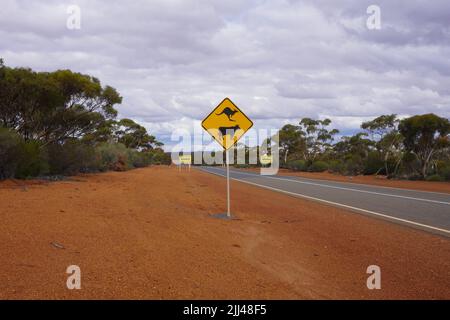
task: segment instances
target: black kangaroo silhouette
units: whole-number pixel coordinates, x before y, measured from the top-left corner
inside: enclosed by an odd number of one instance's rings
[[[236,130],[240,130],[241,129],[239,125],[234,125],[236,126],[228,127],[219,127],[218,129],[220,132],[223,138],[227,133],[227,130],[233,131],[233,135],[231,136],[234,136]]]
[[[228,118],[229,120],[234,122],[235,120],[231,119],[231,117],[239,111],[235,110],[232,110],[231,108],[228,107],[224,108],[222,112],[217,114],[216,112],[216,115],[220,115],[225,114]]]

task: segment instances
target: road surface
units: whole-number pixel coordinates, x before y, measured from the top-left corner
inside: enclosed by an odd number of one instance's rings
[[[256,173],[230,169],[230,179],[275,191],[349,209],[353,211],[380,218],[450,237],[450,194],[430,192],[349,183],[284,176],[262,176]],[[222,176],[226,176],[226,168],[218,167],[201,167],[203,171]]]

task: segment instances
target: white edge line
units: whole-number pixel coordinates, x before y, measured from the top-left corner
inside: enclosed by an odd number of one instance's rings
[[[235,178],[230,177],[230,179],[238,181],[244,183],[275,191],[291,195],[297,197],[299,197],[317,201],[349,209],[367,213],[373,215],[383,217],[389,220],[393,220],[402,222],[408,224],[430,229],[448,234],[450,234],[450,230],[443,229],[423,224],[383,214],[368,210],[334,202],[301,194],[296,193],[287,191],[280,189],[262,185]],[[218,173],[203,170],[209,173],[222,177],[225,177]]]
[[[368,184],[360,183],[349,181],[341,181],[335,180],[307,178],[299,175],[300,176],[290,175],[280,175],[280,177],[284,177],[299,178],[311,181],[321,181],[333,183],[347,183],[351,185],[369,187],[373,187],[386,189],[390,189],[404,191],[416,192],[425,193],[436,194],[441,195],[450,196],[450,193],[442,192],[431,191],[415,189],[406,188],[394,187],[385,186],[372,184]],[[235,172],[239,172],[240,169],[234,169]],[[398,180],[392,180],[395,181],[400,181]]]
[[[407,196],[388,194],[379,192],[364,190],[360,190],[352,188],[335,186],[317,183],[318,182],[309,182],[291,179],[281,178],[283,177],[265,176],[259,176],[256,174],[252,174],[244,172],[239,172],[234,170],[235,173],[257,177],[261,177],[279,180],[288,181],[290,182],[304,184],[317,186],[342,190],[352,191],[356,192],[372,194],[391,197],[407,199],[418,201],[430,202],[439,204],[450,205],[450,202],[435,200],[430,199],[418,198]],[[417,193],[421,191],[415,190]]]

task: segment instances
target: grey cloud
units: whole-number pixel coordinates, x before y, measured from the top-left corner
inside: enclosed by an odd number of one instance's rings
[[[227,95],[255,121],[255,127],[280,127],[287,122],[296,122],[302,117],[329,117],[347,132],[357,131],[360,122],[383,113],[408,114],[434,112],[450,117],[450,49],[449,34],[450,8],[445,0],[428,1],[304,0],[245,1],[169,0],[151,1],[53,0],[40,1],[20,0],[3,0],[0,15],[0,53],[7,65],[31,67],[38,70],[68,68],[93,75],[118,89],[125,98],[119,109],[120,116],[133,118],[144,124],[150,131],[166,141],[176,127],[192,128]],[[382,11],[382,30],[370,31],[365,27],[366,9],[369,4],[378,4]],[[68,4],[78,4],[82,11],[82,30],[69,31],[66,27],[66,9]]]

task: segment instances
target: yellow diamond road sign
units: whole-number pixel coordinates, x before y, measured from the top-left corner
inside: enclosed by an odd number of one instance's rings
[[[272,155],[269,155],[265,154],[260,157],[260,160],[261,164],[265,165],[270,164],[272,163],[273,159],[272,160]]]
[[[202,122],[202,126],[208,133],[212,135],[217,142],[226,150],[233,146],[253,125],[253,122],[232,102],[229,98],[225,98]]]
[[[192,159],[191,155],[181,155],[180,154],[179,159],[180,164],[190,164],[192,163]]]

